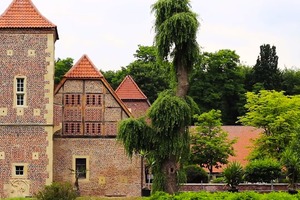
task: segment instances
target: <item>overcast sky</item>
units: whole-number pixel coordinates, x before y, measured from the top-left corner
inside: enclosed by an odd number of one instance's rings
[[[76,62],[83,54],[87,54],[95,65],[101,70],[117,70],[133,61],[133,56],[139,45],[152,45],[154,33],[153,25],[154,19],[150,7],[156,0],[32,0],[41,13],[52,22],[57,25],[60,39],[56,43],[56,58],[62,58],[71,57]],[[240,57],[241,62],[250,66],[254,65],[259,54],[259,47],[263,44],[270,44],[276,46],[279,59],[279,68],[290,67],[300,68],[300,0],[294,0],[191,0],[192,10],[197,13],[201,26],[198,33],[198,41],[203,51],[215,52],[221,49],[228,49],[235,50]],[[0,12],[3,13],[12,0],[0,0]]]

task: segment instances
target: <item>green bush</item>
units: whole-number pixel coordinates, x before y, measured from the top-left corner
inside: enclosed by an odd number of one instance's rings
[[[213,183],[225,183],[225,178],[223,177],[218,177],[216,178],[210,181]]]
[[[175,195],[170,195],[162,192],[156,193],[154,195],[146,199],[153,200],[298,200],[300,196],[299,194],[295,195],[291,195],[286,192],[275,192],[267,193],[263,194],[252,191],[240,192],[236,193],[224,192],[216,192],[212,193],[204,191],[199,191],[201,192],[185,192],[179,193]]]
[[[48,186],[44,186],[46,187],[36,195],[36,198],[39,200],[75,200],[77,196],[76,192],[73,189],[72,185],[69,183],[52,183],[52,184]]]
[[[273,159],[268,158],[266,159],[260,160],[256,160],[249,162],[245,169],[245,180],[249,182],[255,183],[256,182],[268,182],[268,183],[280,177],[281,173],[281,168],[282,168],[279,162],[278,161]]]
[[[189,165],[185,167],[184,168],[184,169],[186,173],[187,183],[202,183],[200,182],[207,183],[208,181],[208,175],[206,171],[202,168],[196,165]]]
[[[244,171],[242,165],[238,162],[230,162],[226,167],[223,172],[224,177],[227,184],[232,190],[236,190],[236,186],[238,186],[243,180]]]

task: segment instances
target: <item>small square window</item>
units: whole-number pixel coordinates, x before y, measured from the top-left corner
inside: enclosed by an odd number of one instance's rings
[[[18,176],[23,176],[24,174],[24,166],[22,166],[16,165],[15,168],[15,175]]]

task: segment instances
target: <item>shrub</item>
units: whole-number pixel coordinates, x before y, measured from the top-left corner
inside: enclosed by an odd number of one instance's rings
[[[44,186],[46,187],[36,195],[36,198],[39,200],[75,200],[77,196],[76,192],[73,189],[72,185],[69,183],[52,183],[52,184],[48,186]]]
[[[207,183],[208,181],[208,175],[206,171],[202,168],[196,165],[189,165],[185,167],[184,168],[184,169],[186,173],[187,183],[202,183],[200,182]]]
[[[225,181],[229,187],[233,190],[236,190],[236,186],[238,186],[243,180],[244,171],[242,165],[238,162],[230,162],[226,167],[223,172],[225,180]]]
[[[254,183],[255,182],[268,182],[268,183],[280,177],[281,173],[281,166],[279,162],[278,161],[273,159],[267,158],[268,159],[256,160],[249,162],[245,169],[245,179],[246,181]]]
[[[214,179],[210,182],[215,183],[225,183],[225,178],[223,177],[218,177]]]

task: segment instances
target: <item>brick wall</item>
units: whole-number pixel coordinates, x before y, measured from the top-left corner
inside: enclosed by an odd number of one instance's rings
[[[46,105],[49,101],[49,99],[45,98],[45,93],[50,92],[45,90],[45,85],[49,84],[49,80],[45,80],[44,76],[48,73],[46,67],[48,64],[45,57],[49,57],[46,50],[48,48],[47,44],[48,38],[47,34],[1,34],[0,30],[0,39],[1,43],[0,48],[0,92],[3,94],[0,99],[0,108],[7,108],[7,114],[1,116],[1,123],[45,123],[44,115],[46,111]],[[23,109],[23,113],[17,115],[17,110],[14,106],[14,80],[15,76],[22,76],[26,77],[26,105]],[[30,51],[34,51],[34,55],[29,55]],[[12,55],[8,54],[8,50],[12,52]],[[38,109],[38,114],[34,112]]]
[[[46,149],[48,145],[47,138],[47,134],[42,127],[21,126],[11,127],[7,127],[0,126],[0,150],[1,154],[0,161],[0,197],[26,196],[34,194],[46,184],[46,180],[49,176],[47,169],[49,158],[47,154]],[[14,163],[28,164],[27,176],[23,177],[12,178],[14,173],[13,164]],[[20,188],[28,184],[28,191],[21,192]],[[19,181],[19,185],[17,184],[12,184],[12,181]]]
[[[129,108],[134,117],[140,117],[145,115],[150,106],[149,105],[147,101],[145,100],[123,100],[124,104]]]
[[[89,158],[89,169],[87,169],[89,174],[89,180],[79,180],[80,191],[82,195],[101,196],[141,196],[141,161],[139,157],[134,157],[132,160],[128,158],[122,145],[116,139],[80,138],[54,138],[54,181],[68,181],[74,183],[74,176],[69,169],[72,169],[74,160],[73,161],[73,156],[85,156]]]
[[[6,29],[0,29],[0,89],[1,93],[0,104],[0,197],[21,197],[33,195],[46,184],[52,183],[52,137],[53,131],[52,127],[53,119],[53,95],[54,55],[54,36],[52,30]],[[25,105],[19,106],[16,105],[16,77],[21,77],[25,79]],[[24,174],[20,175],[16,175],[16,170],[15,166],[24,166]]]

